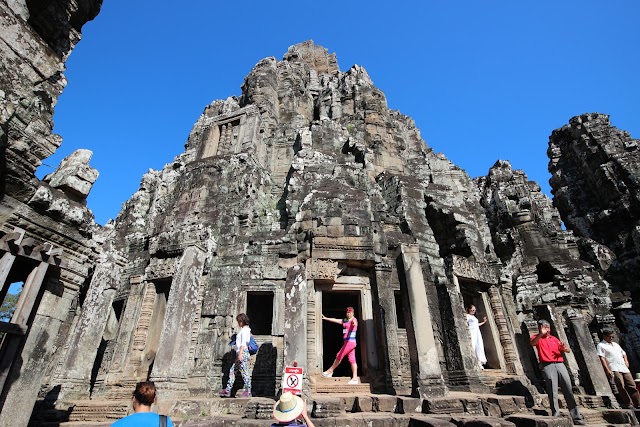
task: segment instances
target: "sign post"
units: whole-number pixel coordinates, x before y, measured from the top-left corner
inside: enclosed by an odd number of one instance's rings
[[[290,392],[295,395],[302,395],[303,368],[299,367],[292,367],[286,366],[283,377],[282,392]]]

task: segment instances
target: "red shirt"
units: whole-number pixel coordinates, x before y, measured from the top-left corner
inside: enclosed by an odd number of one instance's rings
[[[561,341],[554,336],[548,334],[547,336],[541,338],[537,341],[536,346],[538,353],[539,359],[541,363],[558,362],[564,362],[563,354],[560,350]],[[539,334],[535,334],[530,340],[534,340]]]

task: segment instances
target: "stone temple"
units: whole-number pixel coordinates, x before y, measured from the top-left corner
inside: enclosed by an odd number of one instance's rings
[[[284,367],[296,364],[305,369],[304,393],[317,425],[469,426],[570,425],[570,419],[547,417],[548,402],[530,336],[537,332],[536,319],[550,319],[553,332],[572,347],[566,361],[577,398],[591,424],[630,425],[637,421],[632,411],[621,411],[594,349],[603,327],[617,330],[635,373],[640,370],[640,326],[637,276],[640,271],[640,158],[637,139],[611,126],[607,115],[595,113],[572,118],[567,125],[551,133],[548,152],[554,201],[506,161],[497,161],[485,177],[474,178],[426,145],[412,119],[387,107],[385,97],[360,65],[341,72],[335,55],[309,41],[290,47],[283,57],[261,59],[245,79],[241,94],[208,104],[189,135],[184,151],[160,171],[149,171],[113,223],[97,226],[85,200],[99,173],[89,165],[90,151],[78,150],[42,181],[34,176],[35,168],[59,146],[62,138],[52,133],[52,109],[65,84],[64,61],[79,39],[81,26],[100,12],[100,0],[40,2],[0,0],[0,175],[0,271],[3,300],[12,285],[23,284],[13,316],[1,322],[0,425],[103,425],[127,414],[132,389],[139,380],[152,379],[159,388],[158,410],[187,426],[268,425],[273,398],[279,391]],[[260,349],[252,361],[253,399],[221,399],[216,396],[226,379],[231,361],[229,342],[239,312],[247,312]],[[357,351],[360,385],[346,385],[347,371],[337,370],[332,380],[319,375],[333,362],[341,331],[322,321],[322,314],[339,318],[352,305],[360,322]],[[482,371],[473,354],[464,306],[473,303],[488,321],[482,330],[488,362]]]

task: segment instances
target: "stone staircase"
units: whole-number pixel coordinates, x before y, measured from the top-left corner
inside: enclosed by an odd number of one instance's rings
[[[359,384],[352,385],[348,384],[350,377],[334,377],[326,378],[320,375],[310,378],[310,388],[312,393],[329,393],[333,394],[340,393],[353,393],[355,394],[370,393],[371,389],[369,384],[360,382]]]
[[[463,392],[452,392],[448,396],[427,399],[366,393],[313,393],[307,402],[311,411],[312,420],[317,427],[541,427],[569,427],[573,425],[567,410],[563,409],[560,417],[550,417],[544,407],[528,407],[524,397],[492,394],[479,394]],[[274,399],[261,397],[247,399],[221,398],[204,398],[160,403],[155,411],[171,415],[175,427],[238,427],[245,426],[270,427]],[[46,427],[60,426],[69,427],[94,427],[110,425],[113,421],[112,417],[123,411],[124,402],[100,402],[89,401],[76,403],[71,412],[68,423],[40,423],[35,425]],[[631,410],[620,410],[581,408],[589,427],[639,426],[636,416]]]

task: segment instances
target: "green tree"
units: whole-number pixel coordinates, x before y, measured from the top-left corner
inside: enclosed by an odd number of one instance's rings
[[[15,309],[18,300],[19,294],[7,294],[2,303],[0,307],[0,321],[10,321]]]

